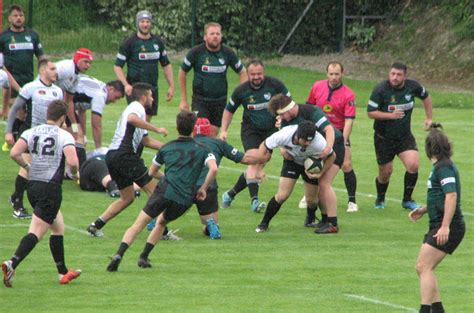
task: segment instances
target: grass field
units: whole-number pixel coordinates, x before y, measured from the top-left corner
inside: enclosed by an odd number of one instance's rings
[[[133,221],[145,202],[144,195],[104,228],[105,238],[91,238],[84,230],[113,200],[104,194],[83,192],[71,181],[64,182],[62,208],[67,226],[65,240],[67,266],[83,269],[83,275],[68,286],[59,285],[46,237],[18,268],[13,289],[0,288],[0,312],[65,312],[69,311],[120,312],[417,312],[419,305],[418,280],[414,267],[420,244],[428,226],[426,217],[415,225],[407,220],[407,212],[401,208],[404,166],[397,160],[387,196],[386,210],[373,210],[374,179],[377,171],[372,140],[372,123],[365,113],[367,100],[375,82],[347,80],[347,84],[357,93],[358,115],[352,137],[354,168],[358,177],[358,201],[360,212],[350,214],[345,212],[347,198],[341,173],[336,179],[334,186],[337,192],[340,232],[336,235],[316,235],[302,226],[306,212],[296,207],[303,193],[301,182],[273,221],[267,233],[257,234],[254,230],[262,215],[250,212],[247,190],[240,194],[229,209],[219,211],[223,240],[212,241],[202,235],[198,216],[194,208],[170,226],[185,240],[177,242],[160,242],[151,255],[153,268],[144,270],[137,267],[136,262],[147,235],[146,229],[127,253],[117,273],[106,272],[109,257],[115,253],[124,231]],[[474,131],[472,95],[462,94],[438,93],[427,86],[434,99],[434,120],[442,122],[454,145],[454,159],[460,170],[463,191],[462,203],[468,230],[465,239],[453,256],[447,257],[437,270],[442,298],[447,312],[473,312],[474,266],[474,236],[471,230],[474,214],[473,175]],[[26,233],[29,222],[13,219],[7,199],[12,191],[17,168],[6,153],[0,153],[0,259],[8,259],[15,250],[21,237]],[[314,80],[322,78],[320,73],[280,67],[269,67],[266,73],[284,80],[297,102],[304,102]],[[418,100],[412,122],[412,128],[421,149],[420,178],[413,197],[421,202],[425,202],[427,177],[431,167],[424,154],[423,109]],[[153,122],[169,129],[171,133],[165,141],[173,139],[176,135],[174,128],[179,100],[179,89],[170,104],[160,97],[159,115]],[[282,158],[275,154],[267,169],[268,178],[261,187],[260,197],[267,202],[276,191]],[[218,176],[221,193],[231,187],[245,167],[223,160]],[[126,103],[122,101],[106,108],[104,115],[104,143],[109,141],[114,131],[117,118]],[[104,81],[113,79],[111,60],[95,62],[89,73]],[[239,129],[241,108],[232,124],[229,142],[241,148]],[[144,158],[148,165],[154,153],[145,149]],[[230,86],[236,86],[236,75],[229,73]],[[160,84],[161,95],[166,94],[166,85]],[[153,133],[153,138],[164,139]]]

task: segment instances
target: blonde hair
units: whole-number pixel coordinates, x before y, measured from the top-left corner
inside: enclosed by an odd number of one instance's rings
[[[215,22],[211,22],[204,25],[204,34],[207,34],[208,29],[211,27],[217,27],[221,30],[222,30],[222,26],[219,23]]]

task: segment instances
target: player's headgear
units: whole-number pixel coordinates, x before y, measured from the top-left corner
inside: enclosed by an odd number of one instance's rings
[[[92,51],[86,48],[79,48],[74,54],[73,58],[74,64],[76,64],[78,63],[80,59],[86,59],[90,61],[93,61],[93,55]]]
[[[136,26],[138,29],[139,22],[144,19],[148,19],[151,23],[152,21],[152,15],[149,11],[145,10],[141,10],[143,11],[139,11],[136,15]]]
[[[296,133],[296,137],[300,139],[303,139],[307,141],[311,141],[314,139],[316,131],[317,131],[316,127],[314,123],[306,120],[306,121],[301,122],[298,126]]]
[[[198,118],[195,124],[193,132],[194,136],[199,135],[197,134],[208,136],[212,135],[211,134],[211,126],[210,121],[206,118]]]

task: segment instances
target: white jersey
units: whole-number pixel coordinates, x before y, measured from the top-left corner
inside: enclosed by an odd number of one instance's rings
[[[10,86],[7,73],[4,70],[0,69],[0,87],[5,88],[3,89],[8,89]]]
[[[63,60],[56,63],[58,78],[56,84],[64,90],[71,94],[75,94],[79,79],[78,74],[76,71],[76,67],[72,59]]]
[[[18,95],[26,101],[27,116],[26,125],[30,127],[34,127],[43,124],[47,123],[47,108],[50,103],[55,100],[63,100],[63,93],[60,87],[53,84],[49,85],[45,85],[38,77],[37,79],[23,86],[23,87]]]
[[[52,183],[61,184],[63,179],[65,163],[63,151],[64,147],[70,145],[74,146],[75,142],[73,137],[71,134],[55,125],[48,124],[44,124],[30,129],[22,133],[21,137],[28,145],[28,150],[32,157],[32,161],[29,173],[29,180],[34,181],[50,182]]]
[[[275,148],[280,147],[284,148],[288,154],[294,158],[294,162],[300,165],[304,165],[305,159],[310,156],[319,156],[322,151],[323,151],[327,144],[326,140],[320,133],[316,131],[314,139],[311,142],[309,146],[305,147],[300,146],[293,143],[293,139],[297,130],[298,125],[291,125],[283,128],[277,132],[268,137],[264,142],[267,149],[272,150]]]
[[[128,117],[130,114],[134,114],[138,116],[142,120],[146,121],[146,116],[145,109],[142,104],[136,101],[132,101],[123,112],[117,124],[114,136],[108,150],[119,150],[131,152],[136,152],[138,147],[142,140],[144,136],[148,135],[148,133],[145,129],[137,128],[127,122]]]
[[[79,82],[77,86],[76,91],[74,95],[74,104],[76,110],[87,110],[91,109],[92,112],[99,115],[102,115],[104,108],[106,104],[107,96],[107,88],[105,83],[99,80],[92,77],[86,75],[80,74],[79,77]]]

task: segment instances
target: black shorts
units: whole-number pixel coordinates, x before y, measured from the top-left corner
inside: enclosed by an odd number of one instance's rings
[[[429,231],[424,237],[423,243],[429,244],[431,246],[448,254],[452,254],[456,249],[463,239],[465,232],[465,226],[464,224],[455,229],[451,229],[449,234],[447,243],[441,246],[438,245],[434,236],[438,232],[439,227],[434,228],[429,230]]]
[[[158,111],[158,100],[159,102],[158,95],[158,90],[157,86],[152,86],[151,91],[152,89],[152,95],[153,99],[152,106],[149,108],[145,108],[146,115],[152,116],[156,116]],[[126,95],[126,99],[128,104],[134,101],[131,97],[131,96]]]
[[[412,150],[418,151],[417,145],[414,136],[410,133],[402,139],[389,139],[375,133],[374,136],[374,143],[377,161],[378,165],[383,165],[393,161],[394,157],[405,151]]]
[[[334,162],[335,165],[339,166],[339,168],[341,168],[344,161],[345,153],[344,139],[341,135],[341,137],[335,139],[334,145],[333,146],[333,150],[336,154],[336,158]]]
[[[164,194],[167,187],[167,183],[159,183],[152,194],[149,198],[143,210],[146,214],[153,218],[158,217],[163,212],[164,219],[169,222],[175,220],[184,214],[190,207],[176,202],[172,200],[165,198]]]
[[[195,199],[194,202],[200,215],[208,215],[212,213],[214,213],[218,211],[218,190],[216,189],[208,189],[207,192],[207,196],[204,200],[200,201]]]
[[[252,126],[246,123],[242,123],[241,128],[241,140],[245,151],[252,149],[258,149],[261,143],[268,137],[276,131],[274,129],[268,131],[264,131],[253,128]]]
[[[300,174],[305,182],[313,185],[317,185],[319,184],[318,179],[312,179],[307,176],[304,169],[304,166],[298,164],[293,161],[287,160],[283,160],[283,163],[280,175],[280,177],[284,177],[291,178],[296,180],[299,178]]]
[[[120,190],[133,185],[134,182],[141,187],[147,185],[152,179],[152,177],[148,175],[148,170],[143,161],[136,153],[127,152],[116,150],[110,150],[106,155],[106,164],[112,179],[116,182],[119,189]]]
[[[42,220],[51,225],[54,221],[60,208],[62,200],[62,190],[61,185],[50,183],[38,181],[29,181],[27,189],[27,193],[28,199],[33,209],[34,214]]]
[[[107,166],[105,161],[96,159],[92,158],[83,163],[80,169],[80,189],[87,191],[103,191],[106,189],[102,185],[102,181],[109,173]]]
[[[204,100],[201,98],[193,96],[192,101],[192,111],[197,112],[197,117],[208,118],[212,126],[221,127],[222,118],[223,114],[226,104],[226,99],[208,101],[210,100]]]

